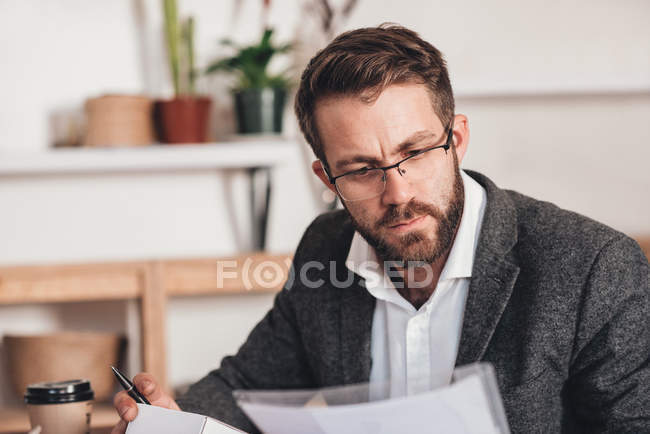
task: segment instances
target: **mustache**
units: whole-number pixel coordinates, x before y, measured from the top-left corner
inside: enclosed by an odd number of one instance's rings
[[[444,216],[440,209],[432,205],[412,199],[405,205],[401,207],[391,206],[382,217],[378,220],[377,225],[380,226],[391,226],[405,220],[409,220],[419,215],[429,215],[440,221]]]

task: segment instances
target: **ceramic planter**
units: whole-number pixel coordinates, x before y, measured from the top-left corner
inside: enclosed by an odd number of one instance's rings
[[[278,88],[264,88],[260,89],[249,89],[237,91],[234,94],[236,116],[237,114],[238,131],[240,134],[263,133],[281,133],[284,107],[286,98],[286,90]]]
[[[163,143],[202,143],[207,141],[208,137],[208,127],[211,105],[211,100],[207,97],[178,97],[170,100],[158,101],[155,108],[155,116],[159,139]]]

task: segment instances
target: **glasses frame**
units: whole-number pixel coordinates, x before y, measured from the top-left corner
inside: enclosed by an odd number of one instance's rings
[[[381,194],[385,191],[386,173],[389,169],[397,168],[400,175],[403,176],[403,173],[399,166],[410,159],[435,149],[444,148],[446,154],[451,146],[453,138],[453,119],[448,126],[447,137],[444,144],[428,147],[408,156],[405,158],[393,164],[382,167],[372,168],[368,168],[366,167],[347,172],[337,176],[331,176],[326,169],[325,171],[329,179],[330,184],[334,185],[341,196],[343,196],[336,184],[337,180],[345,176],[361,173],[371,170],[383,170],[382,179],[384,186],[384,190],[376,196]],[[363,200],[365,199],[355,199],[351,200],[343,199],[347,201],[352,201]]]

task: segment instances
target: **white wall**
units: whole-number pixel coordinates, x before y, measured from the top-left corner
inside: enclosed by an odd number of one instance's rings
[[[397,22],[411,27],[436,46],[447,56],[454,85],[464,92],[491,92],[500,90],[519,89],[530,91],[541,89],[557,89],[570,91],[583,89],[620,88],[643,88],[647,91],[650,84],[650,31],[647,25],[650,14],[650,4],[644,0],[626,0],[619,2],[604,0],[556,0],[543,2],[508,0],[487,1],[475,0],[451,1],[408,1],[375,0],[362,2],[350,22],[349,27],[369,25],[384,21]]]
[[[470,147],[462,166],[479,170],[488,175],[500,186],[516,190],[534,197],[553,202],[562,207],[584,214],[632,235],[650,234],[650,203],[648,192],[650,185],[650,149],[647,145],[650,141],[650,94],[640,95],[599,95],[519,97],[463,98],[458,99],[458,111],[469,115],[471,134]]]
[[[650,2],[642,0],[610,1],[531,2],[466,0],[453,2],[361,0],[346,28],[394,21],[414,28],[446,54],[458,98],[458,111],[468,114],[473,138],[463,167],[479,169],[500,184],[577,211],[632,234],[650,233],[649,175],[650,111]],[[91,261],[154,257],[183,257],[230,254],[241,248],[231,231],[223,204],[223,177],[206,172],[193,174],[62,177],[34,179],[0,177],[0,263]],[[143,92],[164,97],[170,90],[162,48],[161,19],[157,1],[0,0],[0,153],[46,149],[52,141],[50,118],[60,111],[79,110],[85,98],[104,92]],[[248,296],[175,299],[169,304],[169,370],[173,385],[193,380],[218,363],[222,356],[233,351],[271,303],[271,296]],[[270,215],[270,250],[290,252],[319,207],[310,193],[308,173],[302,153],[297,149],[294,158],[275,174],[277,190]],[[256,39],[260,21],[259,1],[245,0],[238,20],[233,19],[232,1],[180,0],[182,10],[197,14],[199,65],[218,53],[218,39],[229,34],[242,42]],[[88,309],[109,312],[96,321],[94,315],[73,324],[59,319],[76,306],[0,306],[0,331],[41,331],[59,328],[97,328],[135,333],[128,304],[90,304]],[[288,40],[295,32],[303,35],[302,43],[309,43],[298,0],[276,0],[269,20],[278,27],[278,40]],[[233,130],[228,95],[222,80],[203,80],[200,87],[217,97],[214,132],[217,136]],[[0,380],[0,405],[11,399]],[[236,181],[236,191],[245,192],[245,181]],[[239,213],[245,217],[246,209],[240,204]],[[6,374],[0,361],[0,379]]]
[[[107,92],[137,92],[144,86],[138,66],[134,19],[130,2],[124,1],[87,2],[75,0],[45,2],[30,0],[26,1],[0,0],[0,56],[2,63],[0,98],[0,149],[41,149],[50,145],[50,119],[56,112],[78,109],[85,98]]]

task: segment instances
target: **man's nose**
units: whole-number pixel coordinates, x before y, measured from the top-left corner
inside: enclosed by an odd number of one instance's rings
[[[382,203],[387,206],[390,205],[399,205],[407,203],[413,198],[412,187],[406,176],[399,173],[400,168],[396,167],[385,171],[386,181],[385,189],[382,198]]]

